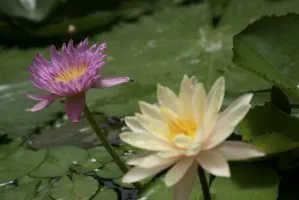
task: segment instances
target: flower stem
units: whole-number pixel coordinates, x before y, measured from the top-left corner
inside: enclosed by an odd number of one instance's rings
[[[127,173],[129,170],[128,166],[123,162],[119,156],[114,150],[112,146],[109,142],[106,137],[107,133],[104,129],[99,128],[89,109],[87,105],[85,105],[84,109],[84,113],[86,118],[98,137],[101,141],[103,145],[112,157],[115,162],[121,170],[123,173]],[[142,189],[142,185],[139,183],[133,183],[133,184],[138,190]]]
[[[204,198],[204,200],[211,200],[211,195],[209,189],[208,183],[203,169],[200,166],[198,169],[198,174],[201,184],[202,191]]]

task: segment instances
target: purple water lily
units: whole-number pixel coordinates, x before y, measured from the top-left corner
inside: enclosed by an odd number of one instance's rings
[[[88,39],[86,39],[82,42],[80,42],[75,48],[71,39],[67,45],[63,44],[60,55],[53,44],[50,48],[50,53],[51,57],[50,61],[46,60],[42,55],[38,54],[35,57],[33,63],[29,68],[31,75],[30,79],[33,85],[41,89],[49,92],[47,96],[28,94],[27,95],[30,99],[41,101],[37,104],[27,111],[35,112],[47,107],[57,99],[66,97],[66,102],[65,107],[68,118],[73,122],[78,122],[85,105],[85,98],[87,90],[91,88],[102,88],[109,87],[123,83],[130,82],[130,78],[126,76],[110,77],[104,77],[98,73],[105,65],[103,50],[107,47],[105,42],[99,45],[96,44],[90,47],[88,45]]]

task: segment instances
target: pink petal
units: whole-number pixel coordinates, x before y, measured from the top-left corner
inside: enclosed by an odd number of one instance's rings
[[[195,161],[188,171],[184,176],[175,186],[173,190],[173,199],[176,200],[188,200],[188,196],[189,197],[192,190],[194,181],[197,176],[196,174],[198,165],[197,164]]]
[[[31,99],[36,100],[54,100],[58,98],[60,97],[57,95],[52,94],[48,95],[38,95],[26,93],[25,95]]]
[[[215,150],[219,151],[227,160],[240,160],[252,158],[256,157],[260,157],[265,155],[266,154],[252,145],[247,143],[236,141],[224,141],[224,142],[219,145],[220,146],[215,147]]]
[[[85,106],[85,92],[84,94],[71,97],[68,97],[65,106],[66,112],[68,117],[70,121],[75,122],[79,122],[81,114],[82,113]]]
[[[41,110],[45,108],[51,104],[55,101],[55,99],[53,100],[43,100],[41,101],[33,107],[28,109],[27,110],[27,111],[34,112]]]
[[[224,156],[217,152],[217,151],[210,150],[208,151],[203,151],[198,154],[197,159],[197,160],[201,167],[211,174],[217,176],[230,177],[230,171],[229,166]]]
[[[118,85],[124,83],[130,82],[132,81],[129,77],[125,76],[120,76],[118,77],[99,77],[94,84],[93,87],[98,88],[104,88],[113,86]]]

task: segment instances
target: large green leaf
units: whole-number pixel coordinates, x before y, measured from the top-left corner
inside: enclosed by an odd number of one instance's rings
[[[112,162],[105,164],[103,167],[98,170],[97,171],[97,175],[102,178],[108,179],[112,179],[121,177],[123,174],[119,167],[118,166],[115,162]]]
[[[69,177],[63,177],[55,184],[54,185],[51,191],[51,195],[54,199],[75,200],[89,200],[91,196],[95,194],[98,189],[98,182],[92,177],[88,176],[74,175],[71,180]]]
[[[131,113],[136,109],[138,100],[155,101],[156,86],[157,82],[170,86],[173,90],[179,87],[183,74],[195,75],[209,85],[223,71],[218,71],[224,66],[217,59],[222,58],[226,59],[222,53],[226,48],[223,43],[221,34],[212,30],[210,26],[210,17],[208,8],[206,4],[201,4],[187,8],[173,8],[156,13],[154,16],[142,18],[138,23],[131,25],[123,25],[106,34],[97,36],[96,40],[101,41],[105,40],[109,41],[107,63],[103,72],[107,75],[113,74],[118,75],[122,74],[131,76],[135,81],[130,84],[92,92],[88,96],[89,101],[92,103],[93,107],[117,115],[122,115]],[[230,61],[224,60],[225,63]],[[98,95],[100,91],[102,95]]]
[[[224,14],[223,15],[219,26],[224,27],[233,33],[233,35],[239,32],[247,26],[247,25],[252,23],[257,20],[261,17],[267,15],[269,16],[274,15],[278,16],[279,15],[284,15],[288,13],[299,13],[298,7],[299,3],[297,0],[253,0],[249,1],[245,0],[231,0]]]
[[[4,192],[0,192],[0,199],[3,200],[32,200],[35,193],[35,191],[37,184],[38,181],[33,179],[28,179],[30,180],[27,180],[20,182],[18,187],[13,187],[3,191]]]
[[[299,82],[299,76],[297,76],[299,70],[298,66],[299,62],[297,55],[299,51],[297,47],[299,44],[297,37],[299,33],[298,25],[299,21],[299,15],[289,14],[290,15],[279,17],[265,17],[251,25],[235,37],[234,44],[234,61],[242,67],[250,71],[279,86],[289,95],[299,100],[299,92],[297,85]]]
[[[268,15],[283,15],[287,13],[294,12],[299,12],[297,8],[299,5],[299,1],[295,0],[276,1],[266,0],[254,0],[250,1],[244,0],[231,0],[226,10],[223,15],[219,24],[218,29],[226,37],[227,45],[229,49],[226,56],[231,59],[233,56],[232,50],[233,44],[233,36],[243,30],[248,24],[252,23],[256,20],[263,16]],[[225,75],[229,81],[228,82],[228,86],[230,91],[234,92],[238,91],[242,92],[247,91],[253,91],[266,89],[270,89],[273,83],[270,83],[266,80],[254,74],[254,73],[235,66],[236,65],[227,66]],[[257,103],[262,103],[270,97],[262,93],[258,93],[259,96],[255,95],[256,99],[258,99]]]
[[[1,149],[6,150],[11,150],[4,155],[6,156],[1,156],[0,163],[0,183],[2,183],[13,180],[19,178],[20,178],[29,173],[38,167],[45,159],[47,154],[47,150],[46,149],[35,151],[27,149],[23,147],[13,148],[10,147],[10,144],[1,147]]]
[[[117,200],[118,198],[117,194],[114,190],[110,189],[104,189],[106,188],[102,189],[101,189],[93,199],[94,200],[101,200],[105,199],[104,200],[106,199],[109,200],[107,199],[112,200]]]
[[[217,177],[213,182],[210,189],[213,199],[230,200],[250,200],[254,199],[259,200],[272,200],[276,198],[277,194],[277,188],[279,177],[273,170],[269,169],[262,165],[259,165],[247,163],[232,163],[231,166],[231,171],[232,175],[230,179]],[[153,200],[157,199],[172,200],[172,190],[166,187],[164,183],[159,179],[153,183],[153,185],[146,192],[141,195],[138,199],[147,200]],[[196,180],[191,194],[189,200],[203,200],[203,197],[201,195],[201,188],[198,180]]]
[[[26,109],[31,107],[38,102],[28,99],[25,95],[26,92],[36,93],[38,90],[33,88],[28,80],[29,74],[27,67],[32,61],[33,56],[35,55],[37,51],[42,51],[42,49],[37,49],[35,48],[24,50],[13,48],[0,51],[0,126],[0,132],[14,136],[20,135],[23,136],[33,132],[36,128],[41,127],[47,124],[47,122],[51,121],[56,118],[56,113],[63,110],[63,106],[57,102],[47,109],[35,113],[27,112]]]
[[[67,175],[72,164],[75,164],[84,160],[88,160],[88,152],[83,149],[77,147],[71,146],[60,146],[56,147],[53,147],[49,148],[49,152],[47,157],[43,164],[36,169],[30,173],[30,176],[35,177],[53,177]]]
[[[85,148],[89,148],[94,146],[100,144],[100,142],[98,138],[94,132],[90,127],[86,119],[82,117],[81,121],[77,123],[73,123],[65,120],[62,123],[58,122],[55,126],[43,131],[39,135],[34,135],[31,139],[30,147],[38,149],[43,148],[54,146],[71,145],[80,147]],[[102,124],[106,121],[104,115],[99,115],[94,117],[97,122],[100,126]],[[52,139],[55,138],[55,140]]]
[[[279,178],[278,174],[271,169],[267,168],[262,165],[258,165],[246,163],[237,163],[235,164],[231,164],[231,171],[232,175],[230,179],[226,178],[216,178],[211,187],[211,191],[216,197],[216,199],[227,200],[250,200],[254,199],[259,200],[272,200],[276,199],[278,191],[277,192],[278,186]]]
[[[286,151],[294,148],[299,146],[299,121],[297,117],[290,116],[277,108],[270,103],[266,103],[265,105],[256,107],[250,111],[240,125],[240,132],[242,135],[244,140],[251,142],[260,147],[267,153],[270,154]]]

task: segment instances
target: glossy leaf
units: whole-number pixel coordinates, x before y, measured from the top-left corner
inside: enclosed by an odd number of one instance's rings
[[[93,199],[94,200],[117,200],[118,198],[117,194],[114,190],[110,189],[104,189],[106,188],[102,189],[101,189]]]
[[[34,170],[42,164],[45,159],[47,154],[47,150],[45,149],[36,151],[27,149],[23,147],[19,148],[17,148],[12,151],[7,155],[0,160],[0,183],[2,183],[16,179],[24,176]]]
[[[89,176],[86,176],[74,175],[71,180],[69,177],[63,177],[55,184],[54,185],[51,191],[51,195],[54,199],[75,200],[89,200],[91,196],[93,196],[98,189],[98,182],[93,178]]]
[[[234,61],[242,67],[258,75],[264,79],[282,88],[290,97],[299,99],[299,91],[297,87],[299,83],[299,79],[296,75],[299,71],[298,64],[299,66],[299,58],[296,56],[299,52],[297,47],[299,43],[298,44],[297,36],[299,32],[297,25],[299,21],[299,15],[289,14],[290,15],[279,17],[265,17],[251,25],[235,37],[234,42]]]
[[[69,173],[69,169],[73,163],[74,164],[75,164],[81,161],[89,159],[88,158],[88,152],[83,149],[77,147],[71,146],[60,146],[56,147],[53,147],[49,148],[48,156],[41,166],[40,166],[36,169],[30,173],[30,176],[35,177],[54,177],[66,175]]]
[[[244,140],[251,142],[259,146],[263,149],[269,154],[281,152],[289,150],[299,146],[299,133],[298,135],[299,128],[299,119],[295,117],[290,116],[272,105],[271,103],[264,104],[266,105],[256,107],[250,111],[240,125],[240,132],[242,135]]]

